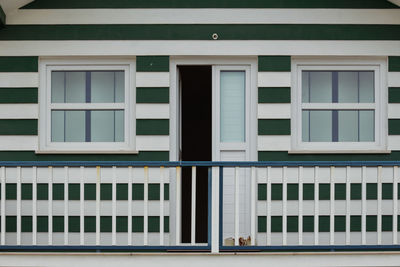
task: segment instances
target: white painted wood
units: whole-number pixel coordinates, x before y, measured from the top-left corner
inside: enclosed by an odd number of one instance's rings
[[[272,192],[271,189],[271,168],[269,165],[267,168],[267,178],[266,176],[267,182],[267,224],[267,246],[270,246],[272,241],[271,234],[271,192]]]
[[[392,216],[393,222],[392,221],[393,227],[393,244],[398,244],[398,230],[397,232],[398,224],[398,191],[399,173],[398,166],[394,166],[393,169],[393,218]]]
[[[21,73],[7,72],[2,72],[4,73],[0,73],[0,87],[38,87],[39,83],[39,77],[38,73],[25,72]]]
[[[257,221],[256,206],[257,196],[256,192],[257,182],[257,168],[253,167],[251,167],[251,178],[250,176],[251,182],[251,190],[250,194],[251,200],[250,224],[250,229],[251,245],[255,245],[256,243],[256,219]]]
[[[158,136],[148,135],[144,135],[142,136],[138,135],[137,137],[136,135],[136,140],[137,150],[142,151],[165,151],[169,150],[169,136],[167,135],[163,136],[163,135]]]
[[[285,119],[290,118],[291,114],[290,107],[291,107],[290,103],[288,104],[272,104],[268,103],[268,104],[264,103],[260,104],[259,102],[258,107],[258,119]]]
[[[291,146],[291,139],[290,135],[284,136],[286,135],[260,135],[257,137],[258,143],[257,145],[258,151],[289,151]]]
[[[149,171],[148,166],[145,166],[144,169],[144,231],[143,239],[144,238],[143,244],[146,245],[144,246],[148,245],[148,211],[149,207],[148,198],[148,193],[149,175]]]
[[[298,230],[299,234],[298,239],[298,244],[301,245],[303,244],[303,166],[299,166],[298,169],[298,177],[299,197],[299,201],[298,205],[299,209],[298,214],[299,214],[298,219],[299,217],[298,226]]]
[[[396,135],[389,135],[388,138],[388,149],[391,150],[400,150],[400,136]]]
[[[335,168],[336,167],[332,166],[330,168],[330,245],[334,245],[335,243],[335,235],[334,225],[335,205]]]
[[[350,209],[351,197],[351,182],[350,184],[351,178],[351,168],[352,167],[348,166],[346,168],[346,242],[345,240],[346,245],[350,245],[351,236],[350,227],[350,217],[351,213]]]
[[[290,87],[291,85],[291,73],[289,72],[259,72],[258,75],[258,84],[257,82],[258,87]]]
[[[318,245],[319,243],[319,168],[320,167],[316,166],[314,168],[314,245]]]
[[[312,41],[302,40],[298,41],[294,40],[281,41],[277,40],[236,40],[232,41],[224,40],[196,41],[198,40],[188,41],[145,41],[125,41],[0,41],[0,56],[29,56],[33,55],[42,56],[121,56],[152,55],[189,56],[246,56],[269,55],[293,55],[318,56],[322,55],[329,56],[400,56],[399,48],[400,41]]]
[[[21,208],[22,210],[21,203],[21,167],[17,167],[17,178],[16,176],[17,182],[17,205],[16,209],[17,217],[17,245],[21,245]]]
[[[24,135],[14,135],[16,136],[2,135],[4,136],[0,136],[0,150],[11,151],[32,150],[36,150],[38,145],[38,137],[36,136]]]
[[[287,244],[287,168],[285,165],[282,169],[282,181],[283,187],[282,185],[283,190],[282,199],[283,197],[282,204],[283,204],[282,207],[282,232],[283,234],[282,239],[282,243],[285,247]]]
[[[137,72],[136,75],[136,87],[169,87],[169,72]]]
[[[10,14],[12,14],[18,10],[19,8],[24,6],[31,2],[33,2],[33,0],[0,0],[0,4],[7,16]]]
[[[377,244],[380,245],[382,244],[382,166],[378,166],[377,175],[377,221]],[[392,197],[395,198],[395,196]]]
[[[387,0],[390,2],[398,6],[400,6],[400,0]]]
[[[5,236],[6,230],[5,232],[6,224],[6,219],[5,221],[6,214],[5,207],[6,207],[5,203],[6,201],[5,197],[6,193],[5,189],[6,185],[6,176],[5,167],[3,166],[2,165],[0,170],[1,188],[1,225],[4,227],[1,227],[1,245],[5,245]]]
[[[165,170],[164,166],[161,166],[160,169],[160,246],[163,246],[164,244],[164,186],[165,174]]]
[[[362,204],[361,219],[362,217],[361,226],[362,242],[361,240],[362,245],[365,245],[366,243],[366,221],[367,205],[366,196],[367,170],[365,166],[363,166],[362,169],[362,176],[361,180],[362,186]]]
[[[192,166],[192,170],[191,181],[192,184],[191,189],[191,243],[193,246],[196,242],[196,197],[196,167],[194,166]]]
[[[129,166],[128,169],[128,213],[128,245],[132,245],[132,192],[133,174],[133,170],[132,166]]]
[[[400,87],[400,72],[388,72],[388,86],[391,87]]]
[[[96,214],[95,212],[96,220],[96,245],[100,245],[100,196],[101,172],[101,168],[100,166],[96,166]]]
[[[117,205],[116,194],[117,196],[116,183],[117,178],[116,175],[116,166],[113,166],[112,169],[112,245],[116,245],[116,221]],[[129,231],[128,231],[129,233],[131,232]]]
[[[212,167],[211,170],[211,176],[212,174],[211,181],[212,184],[211,189],[211,196],[212,194],[211,201],[211,253],[214,254],[219,253],[219,233],[222,229],[219,228],[219,197],[220,199],[219,191],[219,185],[220,181],[219,172],[219,167]]]
[[[239,203],[240,199],[239,192],[239,167],[235,167],[234,178],[234,203],[234,242],[235,246],[238,246],[239,244],[239,223],[240,218],[239,213]]]
[[[84,216],[85,212],[84,205],[84,180],[85,170],[83,166],[81,166],[80,169],[80,245],[84,245],[85,243],[84,223]]]
[[[391,119],[399,119],[400,117],[400,104],[388,104],[388,118]]]
[[[176,197],[175,195],[176,203],[176,207],[175,205],[176,213],[175,211],[176,225],[175,231],[176,239],[175,244],[178,245],[181,243],[181,167],[177,166],[179,167],[176,167]]]
[[[38,117],[38,104],[0,104],[0,119],[37,119]]]
[[[139,119],[169,119],[169,104],[136,104],[136,118]]]
[[[69,190],[68,186],[69,182],[69,170],[68,166],[65,166],[64,169],[64,245],[68,245],[69,242],[68,237],[68,225],[69,207]]]
[[[35,166],[33,167],[32,168],[32,245],[37,245],[37,167]]]
[[[53,243],[53,199],[52,195],[53,181],[53,168],[54,167],[50,166],[48,168],[48,245],[52,245]]]

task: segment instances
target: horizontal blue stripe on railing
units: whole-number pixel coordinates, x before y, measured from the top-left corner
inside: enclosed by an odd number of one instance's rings
[[[157,251],[209,251],[211,246],[125,246],[121,245],[113,246],[90,246],[81,245],[83,246],[74,245],[70,246],[46,245],[4,245],[0,247],[0,251],[62,251],[152,251],[150,250]]]

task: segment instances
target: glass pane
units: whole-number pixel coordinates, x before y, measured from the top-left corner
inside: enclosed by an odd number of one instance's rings
[[[310,138],[309,133],[310,133],[309,129],[310,125],[309,122],[309,118],[310,112],[306,110],[305,110],[303,111],[302,112],[302,141],[305,142],[309,142],[310,140]]]
[[[332,111],[326,111],[312,110],[314,111],[309,111],[310,113],[309,124],[310,122],[309,128],[310,134],[309,132],[311,142],[328,142],[332,141]]]
[[[123,122],[123,111],[107,111],[102,110],[98,111],[90,111],[91,115],[91,142],[113,142],[118,141],[122,142],[123,140],[124,123]]]
[[[363,72],[359,72],[360,88],[360,103],[373,103],[374,101],[374,72],[372,71],[367,71]]]
[[[367,142],[371,142],[375,141],[375,118],[374,120],[375,115],[373,110],[362,110],[364,111],[359,111],[359,130],[360,134],[359,141]]]
[[[221,71],[220,76],[220,128],[221,132],[220,137],[221,142],[245,142],[245,71]]]
[[[125,91],[125,73],[122,71],[113,72],[115,73],[115,102],[117,103],[121,103],[125,101],[124,95]]]
[[[310,71],[309,88],[309,95],[310,103],[331,103],[332,101],[332,73],[330,72],[316,72],[312,71],[311,73]]]
[[[358,103],[359,101],[358,80],[358,72],[353,72],[347,71],[349,72],[338,72],[338,102],[341,103]]]
[[[310,72],[302,71],[302,99],[303,103],[308,103],[310,102],[309,85]]]
[[[115,142],[124,142],[124,133],[125,129],[124,124],[125,126],[124,119],[124,111],[120,110],[116,110],[118,111],[115,111]]]
[[[52,71],[51,76],[51,102],[54,103],[64,103],[65,101],[65,89],[64,85],[65,79],[65,72]]]
[[[86,94],[85,90],[86,86],[86,73],[84,72],[65,72],[66,77],[65,86],[65,102],[68,103],[86,103],[85,98]]]
[[[51,114],[51,141],[54,142],[64,142],[64,111],[52,111]]]
[[[124,72],[120,71],[118,72],[110,71],[95,71],[91,73],[91,103],[107,103],[124,102]]]
[[[86,135],[85,126],[85,111],[65,111],[65,141],[68,142],[85,142],[85,133]]]
[[[358,111],[353,111],[341,110],[339,111],[338,112],[338,141],[341,142],[358,142],[359,137],[358,126]]]

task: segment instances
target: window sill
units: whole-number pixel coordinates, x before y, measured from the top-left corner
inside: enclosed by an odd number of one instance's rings
[[[287,152],[289,153],[287,154],[390,154],[391,152],[391,150],[321,150],[323,151],[317,150],[291,150]]]
[[[43,150],[39,151],[35,151],[35,154],[138,154],[139,152],[140,151],[132,150],[100,150],[96,151],[92,150],[48,150],[44,151]]]

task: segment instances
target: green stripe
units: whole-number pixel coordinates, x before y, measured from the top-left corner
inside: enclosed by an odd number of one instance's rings
[[[0,27],[3,27],[6,23],[6,15],[1,6],[0,4]]]
[[[148,87],[150,88],[142,87],[137,87],[136,90],[136,102],[139,103],[169,103],[169,88],[167,87]]]
[[[36,119],[1,119],[0,122],[0,135],[37,135],[38,131],[37,130],[37,124],[38,124]]]
[[[289,103],[291,102],[290,87],[259,87],[258,90],[258,103]]]
[[[75,155],[67,154],[37,154],[33,151],[0,151],[0,161],[169,161],[169,151],[143,151],[137,154],[130,155],[124,154],[79,154]]]
[[[11,57],[5,56],[7,57],[0,57],[0,72],[37,72],[38,70],[38,57]],[[2,30],[0,30],[1,34]]]
[[[259,56],[258,59],[258,71],[290,71],[291,69],[291,57],[289,56]]]
[[[212,34],[217,32],[219,36],[219,40],[400,40],[400,25],[349,25],[297,24],[293,25],[285,24],[242,24],[238,25],[228,24],[180,24],[138,25],[133,25],[6,25],[0,32],[0,40],[212,40]]]
[[[136,121],[136,134],[139,135],[169,135],[169,120],[167,119],[139,119],[137,120]]]
[[[261,161],[396,161],[400,160],[400,151],[393,151],[389,154],[316,154],[289,154],[285,151],[258,151],[258,160]]]
[[[107,0],[85,1],[79,0],[70,0],[66,1],[58,0],[37,0],[23,7],[25,9],[50,9],[73,8],[397,8],[397,6],[386,1],[382,0],[378,1],[374,0],[304,0],[287,0],[283,1],[269,0],[204,0],[200,1],[196,0],[176,0],[172,1],[160,0],[132,0],[128,1],[124,0],[115,0],[111,1]]]
[[[36,88],[0,88],[0,103],[38,103],[38,89]]]
[[[400,56],[390,56],[389,59],[389,69],[387,70],[392,71],[400,71]]]
[[[400,135],[400,119],[389,119],[389,135]]]
[[[391,103],[400,103],[400,87],[389,87],[388,90],[389,88],[388,92],[389,90],[389,95],[388,102]]]
[[[137,56],[136,59],[136,68],[137,72],[168,72],[169,70],[169,56]]]
[[[290,119],[259,119],[258,122],[258,134],[261,135],[290,135]]]

